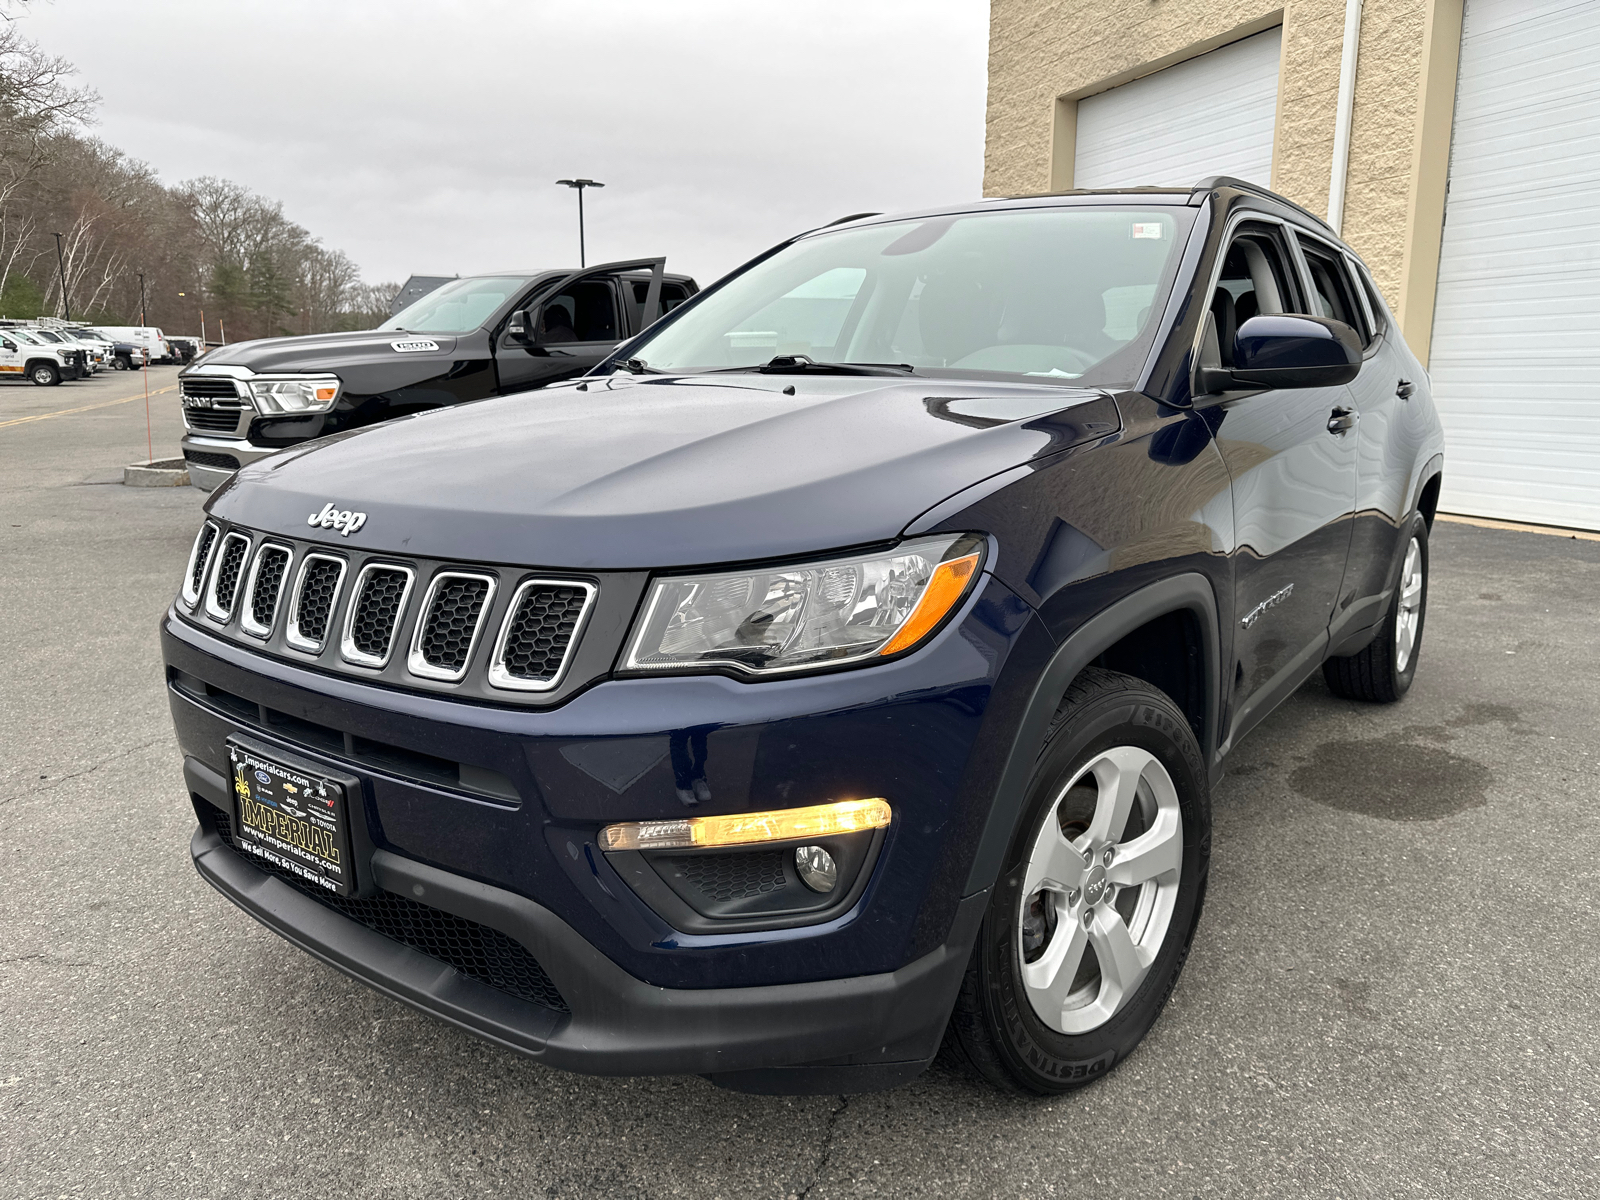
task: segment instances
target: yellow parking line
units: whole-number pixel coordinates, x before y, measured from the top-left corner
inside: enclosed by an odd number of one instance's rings
[[[17,418],[0,422],[0,429],[25,423],[47,419],[64,415],[69,415],[122,404],[142,399],[146,393],[142,393],[115,400],[107,401],[75,408]],[[149,395],[154,396],[175,390],[176,384],[150,392]]]
[[[1600,533],[1554,526],[1515,522],[1440,512],[1436,515],[1438,520],[1487,528],[1544,534],[1572,539],[1600,541]]]

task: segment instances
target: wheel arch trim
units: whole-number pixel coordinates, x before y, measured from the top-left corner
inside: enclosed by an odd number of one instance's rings
[[[969,895],[990,887],[998,875],[1026,799],[1027,786],[1053,716],[1072,681],[1092,661],[1129,634],[1156,619],[1179,610],[1195,614],[1201,631],[1205,688],[1205,712],[1202,753],[1213,782],[1220,772],[1216,754],[1220,712],[1220,642],[1216,598],[1211,582],[1202,574],[1191,572],[1156,582],[1129,594],[1084,622],[1061,644],[1037,679],[1015,731],[962,894]]]

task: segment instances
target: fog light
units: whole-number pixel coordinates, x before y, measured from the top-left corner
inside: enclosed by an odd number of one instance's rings
[[[797,847],[794,854],[796,870],[803,884],[814,892],[829,893],[837,885],[838,869],[835,860],[823,847],[815,845]]]
[[[889,803],[880,797],[791,809],[721,816],[624,823],[602,829],[600,842],[606,851],[671,849],[737,845],[854,833],[886,827],[892,818]]]

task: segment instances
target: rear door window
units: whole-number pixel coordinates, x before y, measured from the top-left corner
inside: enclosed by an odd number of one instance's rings
[[[1364,344],[1371,341],[1371,333],[1341,255],[1308,238],[1301,237],[1299,241],[1306,263],[1309,278],[1311,314],[1343,322],[1356,330]]]

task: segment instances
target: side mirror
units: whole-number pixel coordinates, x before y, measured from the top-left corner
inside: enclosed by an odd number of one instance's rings
[[[1273,388],[1306,388],[1339,386],[1357,378],[1362,360],[1362,348],[1359,336],[1349,325],[1336,320],[1297,314],[1264,314],[1247,319],[1239,328],[1234,341],[1231,369],[1206,371],[1206,384],[1221,383],[1223,388],[1240,385]]]
[[[507,329],[507,337],[531,349],[540,348],[541,344],[538,333],[543,314],[543,304],[538,304],[529,308],[515,312]]]
[[[0,347],[3,347],[7,351],[13,351],[17,350],[16,344],[7,339],[0,339]]]

